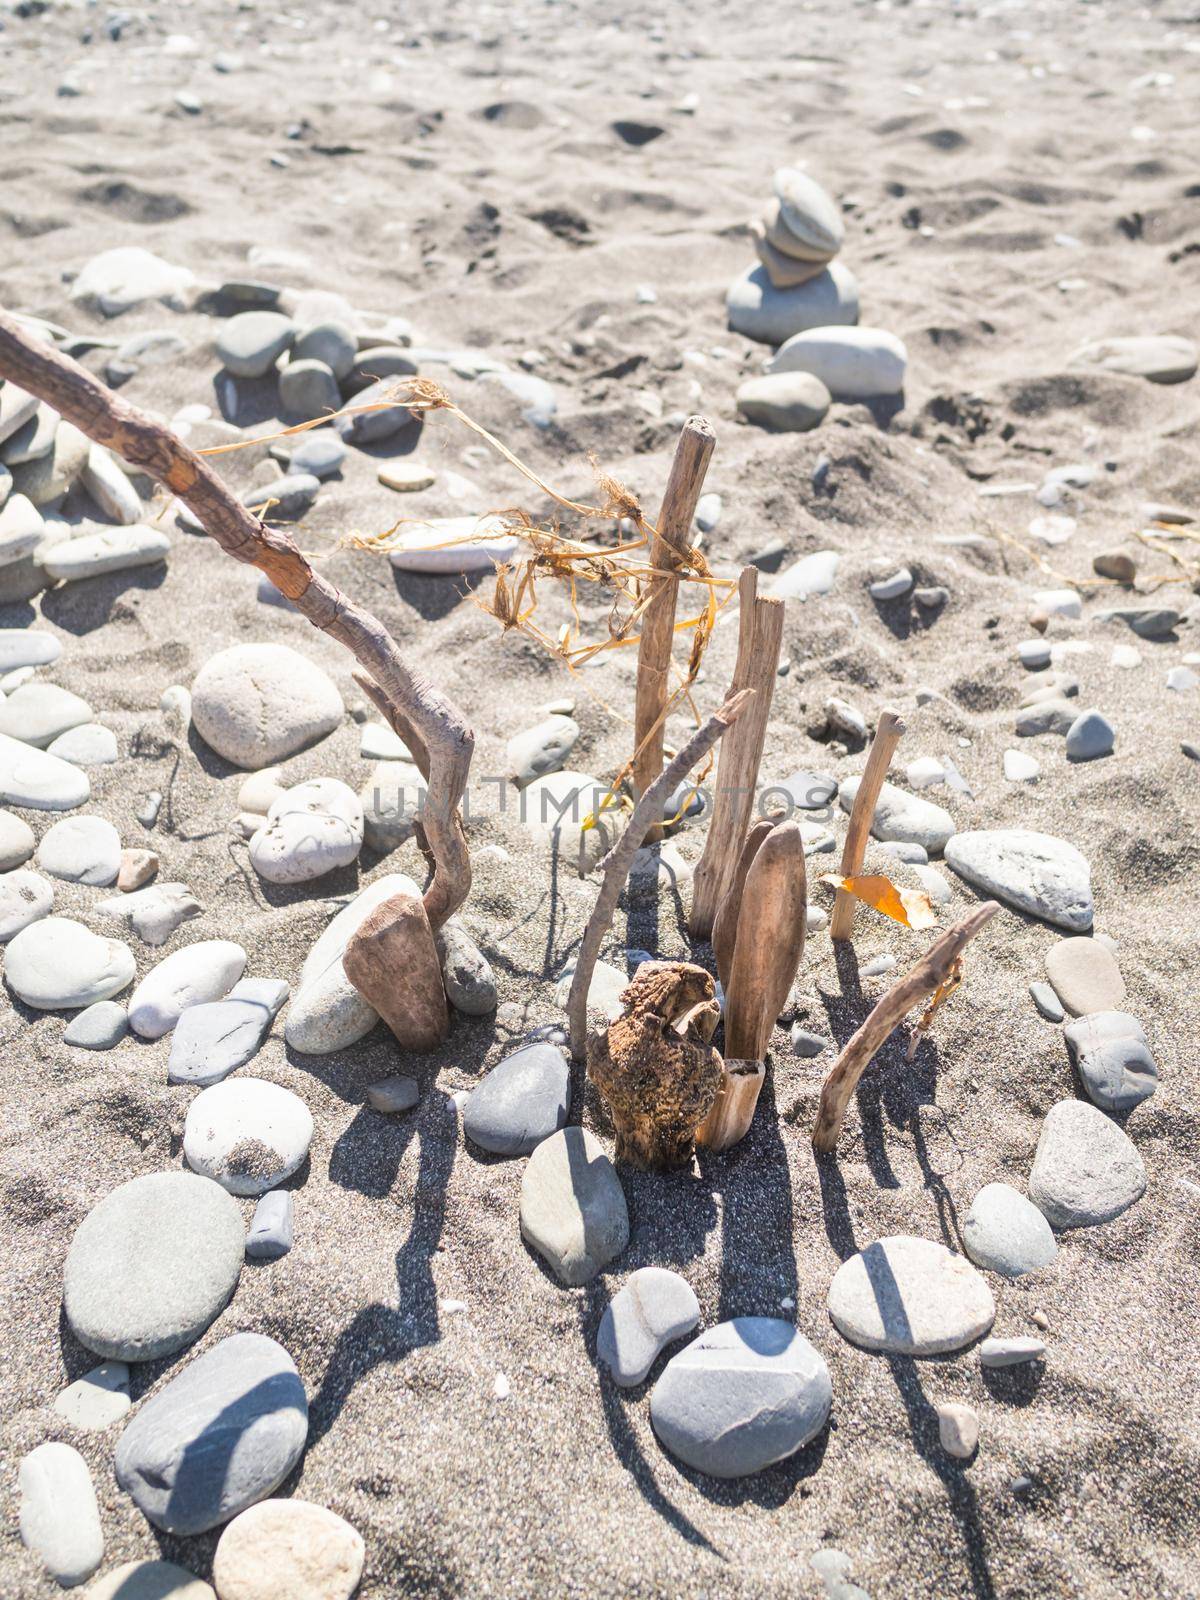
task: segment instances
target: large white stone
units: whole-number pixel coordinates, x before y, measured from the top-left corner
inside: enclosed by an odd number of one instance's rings
[[[856,279],[843,264],[834,261],[829,268],[798,287],[778,289],[772,284],[764,266],[755,264],[729,286],[726,302],[729,329],[757,341],[778,346],[802,330],[857,323],[859,313],[859,300]]]
[[[1084,932],[1092,926],[1093,912],[1089,862],[1073,845],[1049,835],[1025,829],[993,829],[957,833],[945,846],[945,861],[958,875],[986,894],[997,896],[1018,909],[1074,932]]]
[[[1044,1120],[1029,1181],[1029,1197],[1055,1229],[1094,1226],[1114,1219],[1141,1198],[1148,1180],[1144,1162],[1128,1135],[1105,1112],[1080,1100],[1063,1100],[1052,1107]]]
[[[284,884],[310,881],[354,862],[363,844],[363,809],[357,797],[348,786],[336,779],[320,778],[294,786],[272,802],[263,826],[251,837],[249,848],[250,861],[258,875],[268,882]]]
[[[932,854],[943,850],[954,834],[956,825],[952,816],[945,808],[888,783],[883,783],[870,829],[873,836],[882,841],[920,845]],[[850,813],[861,779],[856,776],[842,780],[839,792],[839,804],[845,812]]]
[[[10,989],[27,1005],[42,1010],[77,1010],[113,996],[132,983],[136,968],[132,952],[120,941],[96,935],[78,921],[58,916],[48,916],[28,925],[12,938],[5,955],[4,975]]]
[[[222,998],[243,974],[247,959],[245,949],[229,940],[205,940],[176,951],[159,962],[139,983],[129,1001],[130,1027],[143,1038],[158,1039],[173,1029],[183,1011],[189,1006]]]
[[[197,674],[192,691],[192,721],[199,734],[220,755],[241,769],[256,769],[272,765],[319,740],[338,726],[345,711],[338,690],[322,669],[295,650],[283,645],[263,643],[233,646],[212,656]]]
[[[53,885],[45,878],[30,870],[19,869],[0,875],[0,943],[7,942],[24,928],[50,914],[54,898]]]
[[[351,1600],[361,1577],[365,1555],[364,1540],[348,1522],[326,1507],[298,1499],[268,1499],[243,1511],[224,1529],[213,1557],[213,1576],[222,1600]]]
[[[1051,1262],[1058,1251],[1049,1223],[1039,1208],[1009,1185],[997,1182],[986,1185],[975,1197],[963,1223],[962,1236],[964,1248],[975,1264],[1014,1279]]]
[[[42,559],[42,565],[49,576],[65,583],[165,562],[170,550],[170,538],[162,529],[136,524],[112,528],[70,539],[53,547]]]
[[[190,270],[172,264],[139,246],[123,246],[108,250],[90,259],[75,279],[70,292],[72,300],[91,303],[105,316],[114,316],[149,300],[161,301],[176,309],[182,309],[184,296],[194,283],[194,275]]]
[[[38,845],[37,862],[43,871],[61,880],[99,887],[111,885],[116,881],[121,861],[121,840],[116,828],[105,819],[90,814],[62,819],[51,826]]]
[[[71,764],[34,747],[22,740],[0,733],[0,799],[9,803],[34,809],[54,811],[70,810],[86,802],[90,796],[90,784],[86,773]]]
[[[838,553],[831,550],[822,550],[811,553],[785,569],[765,591],[770,597],[783,600],[794,599],[804,600],[829,593],[833,589],[840,560]]]
[[[235,1195],[257,1195],[279,1186],[298,1169],[307,1154],[313,1131],[313,1117],[300,1097],[279,1085],[255,1078],[231,1078],[203,1090],[190,1105],[184,1126],[183,1147],[189,1166]]]
[[[508,524],[502,516],[473,517],[465,516],[405,524],[399,535],[399,544],[390,550],[389,558],[393,568],[426,574],[465,573],[490,570],[494,564],[511,561],[521,543],[517,536],[507,531]]]
[[[769,373],[805,372],[819,379],[835,401],[852,402],[899,395],[903,390],[908,356],[903,341],[886,330],[865,327],[823,327],[804,330],[790,337],[767,363]]]
[[[39,1444],[22,1459],[19,1470],[20,1505],[19,1526],[22,1542],[38,1555],[57,1582],[65,1588],[79,1585],[97,1569],[103,1557],[104,1543],[93,1482],[86,1461],[73,1447],[57,1441]]]
[[[830,1317],[844,1337],[866,1348],[913,1356],[929,1356],[959,1349],[989,1331],[996,1313],[989,1285],[964,1256],[953,1255],[940,1243],[908,1236],[892,1236],[877,1241],[842,1264],[831,1283],[828,1304]]]

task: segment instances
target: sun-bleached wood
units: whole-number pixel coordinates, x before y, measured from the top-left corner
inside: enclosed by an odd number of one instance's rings
[[[806,933],[807,893],[804,848],[800,822],[789,820],[777,824],[763,840],[749,865],[742,893],[737,932],[725,1005],[725,1050],[730,1059],[763,1060],[775,1022],[784,1005],[802,959]]]
[[[886,710],[881,713],[862,776],[852,806],[841,862],[841,877],[850,877],[858,874],[862,865],[878,799],[897,745],[907,728],[903,720],[896,712]],[[830,925],[831,939],[844,940],[851,938],[856,898],[846,890],[838,889]]]
[[[719,978],[724,988],[728,987],[738,928],[738,921],[746,875],[753,860],[764,840],[772,830],[773,824],[764,818],[753,823],[747,835],[738,859],[732,880],[714,920],[711,940]]]
[[[696,1132],[696,1144],[718,1153],[725,1151],[740,1141],[749,1131],[765,1076],[765,1064],[760,1060],[747,1061],[725,1059],[716,1101]]]

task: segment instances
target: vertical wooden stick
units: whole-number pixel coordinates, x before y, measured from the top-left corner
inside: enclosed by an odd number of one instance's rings
[[[852,807],[841,862],[841,876],[855,876],[861,868],[879,796],[895,750],[907,727],[898,713],[884,710],[881,714]],[[831,939],[848,940],[852,933],[855,899],[848,891],[838,890],[830,926]]]
[[[714,1105],[696,1130],[696,1143],[717,1153],[725,1151],[741,1140],[749,1130],[765,1076],[765,1064],[761,1061],[725,1060],[723,1064],[722,1081]]]
[[[725,1008],[725,1053],[730,1059],[761,1060],[802,958],[806,932],[807,889],[803,839],[799,822],[791,820],[778,824],[764,839],[749,865],[743,889]]]
[[[727,989],[735,949],[740,911],[746,876],[756,854],[773,827],[772,822],[761,818],[753,824],[748,832],[738,859],[730,886],[722,901],[713,924],[712,943],[719,981]]]
[[[709,423],[699,416],[687,420],[678,443],[649,556],[653,567],[660,576],[650,580],[654,589],[641,620],[636,689],[634,787],[636,796],[641,796],[661,773],[663,765],[664,710],[667,705],[678,588],[675,572],[691,547],[690,529],[707,469],[715,446],[715,435]],[[647,843],[662,837],[661,823],[656,819],[644,836]]]

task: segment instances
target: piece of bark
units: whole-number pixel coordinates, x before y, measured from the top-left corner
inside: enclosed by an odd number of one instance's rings
[[[720,1015],[711,974],[687,962],[660,962],[639,973],[621,995],[626,1013],[588,1041],[588,1073],[607,1105],[615,1127],[615,1158],[643,1170],[667,1171],[688,1164],[693,1152],[697,1131],[714,1104],[722,1078],[722,1058],[709,1041]]]
[[[918,963],[887,990],[839,1055],[823,1083],[812,1141],[818,1151],[828,1153],[835,1149],[847,1105],[866,1066],[911,1009],[935,993],[949,977],[965,946],[992,918],[1001,907],[996,901],[984,902],[937,939]]]
[[[740,1141],[749,1131],[765,1076],[765,1063],[759,1059],[751,1061],[727,1059],[723,1063],[722,1080],[714,1105],[697,1131],[696,1143],[717,1153],[727,1150]]]
[[[785,609],[782,600],[757,597],[758,569],[746,567],[739,578],[739,642],[731,691],[754,689],[755,701],[733,737],[725,741],[720,754],[711,820],[702,856],[695,869],[689,929],[694,939],[710,938],[717,912],[730,886],[753,812],[758,775],[777,674]]]
[[[852,877],[858,874],[862,866],[878,799],[896,748],[906,729],[903,719],[895,712],[884,710],[880,716],[852,807],[842,854],[841,877]],[[849,891],[838,889],[830,924],[831,939],[845,940],[851,937],[856,900]]]
[[[773,824],[765,819],[758,819],[752,826],[747,834],[729,887],[722,901],[713,925],[712,942],[719,980],[727,991],[737,934],[738,920],[747,872],[762,843],[772,830]]]
[[[444,1040],[448,1031],[448,1008],[434,935],[421,900],[410,894],[398,894],[381,903],[361,924],[346,948],[342,964],[352,984],[380,1015],[403,1048],[416,1052],[428,1052]]]
[[[785,1003],[803,956],[807,915],[807,890],[803,837],[799,821],[790,820],[777,824],[762,842],[749,867],[742,892],[737,932],[725,1005],[725,1053],[733,1059],[763,1060],[774,1025]]]

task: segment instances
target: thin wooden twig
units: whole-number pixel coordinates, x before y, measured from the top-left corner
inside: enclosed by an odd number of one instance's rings
[[[733,695],[702,725],[639,799],[623,835],[599,866],[604,874],[601,888],[582,938],[568,998],[568,1012],[571,1055],[582,1060],[586,1047],[587,996],[600,946],[609,928],[636,851],[644,842],[650,818],[661,814],[662,803],[743,712],[753,695],[745,690]]]
[[[921,960],[883,995],[867,1018],[845,1046],[823,1083],[812,1141],[818,1151],[828,1153],[835,1149],[847,1105],[865,1068],[904,1016],[924,998],[935,993],[950,975],[966,944],[988,923],[1001,907],[996,901],[986,901],[937,939]]]
[[[895,750],[907,727],[898,713],[885,710],[881,714],[852,807],[842,855],[841,876],[854,877],[862,866],[876,807]],[[848,940],[852,933],[855,899],[847,890],[838,889],[830,925],[831,939]]]

